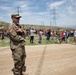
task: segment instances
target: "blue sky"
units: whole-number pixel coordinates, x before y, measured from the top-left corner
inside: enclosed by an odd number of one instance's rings
[[[34,24],[41,25],[56,26],[71,27],[76,27],[76,0],[0,0],[0,21],[4,21],[7,22],[12,23],[11,16],[12,13],[17,13],[18,8],[19,6],[19,10],[20,14],[22,17],[20,21],[21,24]],[[54,14],[55,11],[55,15]],[[54,19],[55,16],[55,20]]]

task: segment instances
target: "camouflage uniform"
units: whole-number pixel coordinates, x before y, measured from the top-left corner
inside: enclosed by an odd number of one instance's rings
[[[9,32],[10,44],[11,52],[12,50],[12,55],[14,62],[14,68],[12,70],[14,74],[15,75],[22,75],[22,72],[26,70],[25,63],[25,59],[26,55],[25,50],[25,35],[24,31],[22,32],[17,32],[17,28],[18,30],[20,28],[21,30],[21,26],[20,25],[16,25],[13,23],[9,30]],[[11,29],[13,31],[10,32]]]
[[[2,29],[0,29],[0,41],[2,38]]]
[[[3,31],[4,27],[2,26],[0,26],[0,40],[4,39],[4,36]]]
[[[59,43],[61,44],[62,39],[61,41],[62,38],[61,37],[61,31],[57,30],[59,31],[56,32],[57,34],[56,33],[58,42]]]

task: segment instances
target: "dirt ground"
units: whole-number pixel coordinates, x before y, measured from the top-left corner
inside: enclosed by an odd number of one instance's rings
[[[26,56],[26,61],[27,71],[25,71],[29,74],[27,75],[76,75],[76,45],[70,44],[52,44],[50,45],[46,45],[30,46],[25,46],[26,50],[27,58]],[[0,75],[13,75],[12,71],[11,70],[13,67],[13,61],[11,51],[9,47],[0,47]]]

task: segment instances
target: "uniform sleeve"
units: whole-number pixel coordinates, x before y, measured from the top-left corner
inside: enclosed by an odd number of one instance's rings
[[[13,41],[18,42],[24,41],[26,40],[22,37],[18,35],[14,36],[10,33],[9,34],[9,38]]]
[[[24,37],[23,37],[19,35],[17,35],[17,33],[12,27],[12,25],[9,29],[8,33],[9,35],[10,40],[17,42],[25,41]],[[11,33],[10,31],[11,29]]]

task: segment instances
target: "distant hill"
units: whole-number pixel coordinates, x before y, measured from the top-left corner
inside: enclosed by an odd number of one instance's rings
[[[0,26],[3,26],[8,28],[9,27],[10,23],[5,22],[1,21],[0,22]]]
[[[37,25],[25,24],[21,24],[25,29],[30,28],[30,27],[36,29],[43,29],[48,30],[46,29],[56,30],[60,30],[58,29],[63,30],[73,30],[74,28],[68,28],[70,27],[64,28],[66,27],[60,27],[50,26],[46,26],[42,25],[41,27],[41,25]],[[5,22],[1,21],[0,22],[0,26],[3,26],[7,28],[9,27],[10,23]],[[76,28],[75,28],[75,29],[76,29]]]
[[[52,26],[47,26],[41,25],[43,26],[39,25],[35,25],[27,24],[22,24],[22,26],[26,28],[31,28],[29,27],[36,29],[42,29],[49,30],[47,29],[56,30],[72,30],[76,29],[76,28],[68,27],[60,27],[56,26],[58,27]]]

